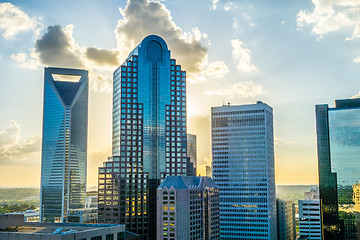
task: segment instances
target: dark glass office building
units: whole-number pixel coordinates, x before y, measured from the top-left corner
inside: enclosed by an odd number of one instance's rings
[[[129,55],[121,66],[113,74],[113,156],[99,168],[99,188],[98,221],[106,223],[120,223],[126,225],[126,229],[141,235],[143,239],[156,239],[156,190],[161,180],[167,176],[187,174],[186,96],[186,73],[176,64],[176,60],[170,58],[170,51],[162,38],[154,35],[150,35],[144,39]]]
[[[65,222],[67,219],[67,210],[71,208],[83,208],[85,203],[86,181],[87,155],[87,135],[88,113],[88,71],[75,69],[53,68],[45,68],[44,85],[43,126],[42,152],[41,173],[40,221],[53,222]],[[56,80],[58,76],[63,76],[64,81]],[[75,75],[79,80],[73,81]]]
[[[348,99],[344,100],[335,100],[335,108],[329,108],[328,105],[316,105],[316,112],[317,134],[318,152],[319,178],[319,183],[322,224],[322,235],[324,240],[333,239],[340,239],[351,240],[360,239],[360,137],[360,99]]]

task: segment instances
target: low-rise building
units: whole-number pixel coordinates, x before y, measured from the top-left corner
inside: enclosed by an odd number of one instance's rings
[[[180,176],[168,176],[160,185],[157,190],[157,240],[164,240],[187,239],[189,240],[202,239],[207,239],[216,240],[220,239],[219,224],[219,189],[210,178],[206,177]]]
[[[52,240],[104,240],[102,239],[111,240],[123,240],[138,239],[138,235],[130,233],[125,231],[125,226],[117,224],[90,224],[68,223],[46,223],[24,222],[24,215],[19,214],[17,215],[11,214],[13,215],[0,215],[0,239],[3,240]]]
[[[298,204],[299,206],[299,231],[300,237],[308,238],[310,240],[321,240],[321,229],[320,206],[320,201],[318,200],[299,200]]]
[[[92,207],[94,208],[87,208],[73,209],[69,209],[68,212],[68,222],[81,223],[97,223],[97,207]]]

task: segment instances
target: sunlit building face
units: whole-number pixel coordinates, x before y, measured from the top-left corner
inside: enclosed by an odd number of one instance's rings
[[[104,167],[99,169],[99,222],[126,224],[126,229],[140,234],[145,239],[154,239],[156,235],[156,221],[150,219],[156,219],[156,190],[161,180],[170,175],[187,175],[186,94],[186,73],[176,64],[176,60],[170,58],[170,53],[164,40],[157,36],[152,35],[145,38],[130,54],[122,65],[114,72],[113,109],[113,156],[109,161],[104,163]]]

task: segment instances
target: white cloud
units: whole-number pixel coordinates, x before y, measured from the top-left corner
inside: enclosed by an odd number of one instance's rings
[[[351,97],[351,99],[358,98],[360,98],[360,90],[358,93]]]
[[[354,63],[360,63],[360,56],[358,56],[352,59]]]
[[[262,95],[264,92],[262,88],[262,86],[257,84],[252,81],[248,81],[246,82],[240,82],[236,83],[230,87],[226,88],[222,88],[210,91],[208,91],[204,92],[208,95],[216,95],[223,96],[231,98],[247,98],[256,97]]]
[[[27,165],[32,163],[27,162],[27,157],[31,154],[40,152],[41,139],[40,135],[35,135],[29,138],[24,140],[20,140],[20,126],[14,121],[10,121],[9,127],[4,130],[0,132],[0,165],[20,165],[24,164]]]
[[[221,78],[225,76],[229,71],[228,66],[222,61],[218,61],[212,62],[209,64],[207,60],[208,59],[206,59],[201,69],[203,70],[196,74],[193,74],[187,77],[187,81],[190,83],[194,83],[205,82],[209,79],[217,78]]]
[[[330,32],[334,32],[338,31],[343,30],[347,32],[351,31],[351,37],[347,37],[346,40],[352,40],[356,38],[360,38],[360,1],[356,0],[312,0],[314,7],[311,11],[304,10],[300,10],[297,16],[297,21],[298,29],[303,29],[305,25],[311,27],[311,31],[316,34],[321,36]]]
[[[224,10],[226,11],[230,11],[234,6],[234,3],[230,1],[228,1],[224,6]]]
[[[144,0],[128,0],[126,8],[119,10],[123,18],[119,20],[115,31],[121,59],[125,59],[131,50],[148,35],[153,34],[158,35],[163,38],[167,43],[173,58],[176,58],[178,63],[187,71],[189,79],[200,79],[202,75],[206,75],[206,70],[213,64],[219,65],[219,63],[208,63],[208,50],[205,44],[209,44],[206,33],[202,33],[197,27],[194,27],[191,32],[186,32],[176,25],[172,18],[169,10],[161,2]]]
[[[5,3],[0,3],[0,31],[5,39],[9,39],[15,37],[19,32],[33,31],[35,35],[38,35],[41,30],[43,29],[43,25],[40,23],[40,19],[28,17],[30,16],[24,12],[19,8],[8,2]]]
[[[212,0],[211,2],[210,9],[212,10],[216,10],[217,6],[217,3],[220,1],[218,0]]]
[[[12,54],[11,57],[16,63],[22,68],[28,69],[35,70],[39,68],[40,64],[39,60],[34,56],[30,57],[25,53],[18,53],[16,54]],[[30,53],[33,54],[35,53]]]
[[[258,70],[256,66],[251,63],[251,50],[248,49],[244,47],[244,43],[238,39],[235,39],[231,41],[231,43],[233,48],[232,55],[237,68],[242,71],[249,72],[257,72]]]

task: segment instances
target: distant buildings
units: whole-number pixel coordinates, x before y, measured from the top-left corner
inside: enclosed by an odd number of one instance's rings
[[[141,235],[143,239],[156,239],[156,190],[160,183],[166,176],[179,175],[187,175],[187,161],[186,90],[186,72],[182,70],[180,65],[176,64],[176,60],[170,58],[170,52],[165,41],[158,36],[150,35],[145,38],[129,55],[121,66],[114,72],[113,97],[113,155],[99,170],[99,202],[98,207],[99,213],[98,222],[103,223],[116,223],[125,224],[126,229]]]
[[[316,200],[314,199],[318,200],[319,198],[319,188],[317,187],[315,188],[311,188],[309,192],[305,192],[304,195],[305,199],[308,200]]]
[[[206,166],[206,176],[208,177],[212,177],[212,171],[211,166]]]
[[[59,68],[45,68],[44,79],[43,131],[41,171],[40,214],[40,221],[53,222],[65,222],[67,219],[67,211],[71,208],[83,208],[85,203],[87,156],[87,137],[88,115],[88,71],[84,70]],[[60,81],[55,78],[60,75],[65,76],[64,79],[77,76],[80,80],[72,81]]]
[[[188,162],[188,166],[187,175],[190,176],[196,176],[197,168],[197,144],[196,135],[191,134],[187,134],[187,155],[189,160]]]
[[[226,106],[212,108],[212,170],[213,180],[219,186],[220,192],[220,239],[264,239],[277,240],[276,205],[274,167],[273,112],[271,107],[261,102],[257,102],[257,104],[233,106],[228,105]]]
[[[305,238],[311,240],[321,240],[321,229],[320,206],[320,201],[318,200],[300,200],[298,201],[299,211],[299,233],[300,237]]]
[[[317,148],[318,149],[319,181],[320,196],[323,236],[325,240],[330,239],[360,239],[360,207],[359,194],[360,184],[359,185],[360,174],[360,99],[335,100],[335,108],[329,108],[327,104],[321,105],[316,105]]]
[[[88,208],[72,209],[68,210],[68,217],[67,221],[69,222],[76,223],[97,223],[97,218],[98,216],[97,211],[97,207],[91,207],[93,208]]]
[[[174,176],[168,176],[161,184],[158,188],[157,193],[158,204],[157,207],[157,240],[189,239],[220,240],[219,227],[219,192],[218,188],[211,179],[206,177]]]
[[[276,199],[277,217],[277,228],[278,240],[295,240],[296,238],[296,230],[295,211],[295,205],[294,201],[288,200],[286,200]]]
[[[125,231],[125,226],[116,224],[87,224],[65,223],[38,223],[28,222],[24,223],[24,215],[0,215],[0,239],[13,240],[70,240],[68,239],[77,240],[85,240],[83,239],[92,240],[123,240],[138,239],[137,235]]]

